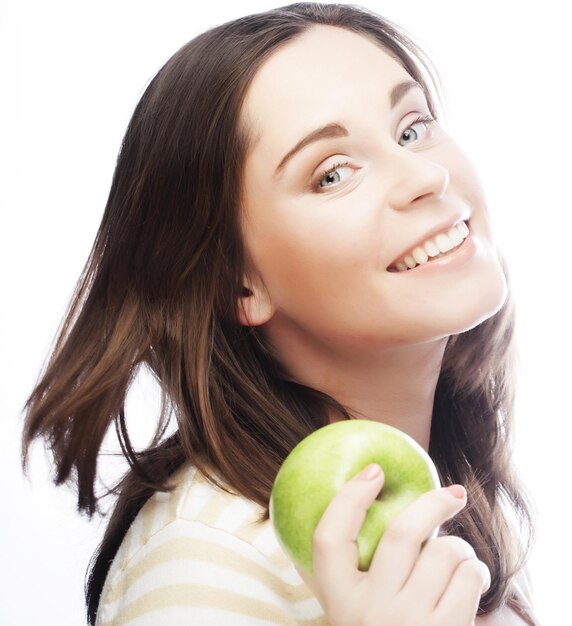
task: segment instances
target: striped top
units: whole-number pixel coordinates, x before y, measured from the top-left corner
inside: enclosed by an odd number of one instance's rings
[[[193,467],[185,465],[171,477],[177,486],[172,492],[156,492],[143,507],[129,529],[111,565],[101,595],[96,626],[154,626],[161,624],[172,626],[193,625],[232,626],[327,626],[328,622],[319,604],[279,545],[270,521],[258,522],[264,510],[257,504],[240,496],[228,494],[210,483]]]

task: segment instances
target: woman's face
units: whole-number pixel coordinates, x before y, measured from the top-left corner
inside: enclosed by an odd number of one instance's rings
[[[369,350],[430,341],[467,330],[499,310],[506,296],[506,283],[493,245],[483,192],[473,166],[459,147],[437,123],[416,122],[430,113],[423,89],[398,87],[413,80],[403,67],[379,47],[362,36],[334,27],[316,26],[274,53],[261,67],[250,86],[242,113],[242,121],[253,135],[245,165],[242,228],[247,254],[268,295],[266,303],[246,310],[259,312],[249,322],[262,325],[276,337],[294,332],[329,349]],[[458,221],[467,223],[470,234],[455,250],[439,258],[431,257],[466,237],[461,224],[451,238],[435,236],[447,234]],[[406,257],[415,256],[421,264],[405,271],[391,271]]]

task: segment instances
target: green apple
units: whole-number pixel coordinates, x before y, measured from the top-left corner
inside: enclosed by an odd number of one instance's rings
[[[365,520],[357,538],[360,571],[368,569],[377,546],[389,522],[420,495],[440,486],[437,470],[428,454],[414,439],[396,428],[375,421],[351,419],[330,424],[315,431],[299,443],[286,458],[275,479],[269,504],[270,516],[279,541],[295,564],[312,574],[312,542],[314,531],[328,504],[345,483],[371,463],[380,464],[385,476],[382,490],[367,512]]]

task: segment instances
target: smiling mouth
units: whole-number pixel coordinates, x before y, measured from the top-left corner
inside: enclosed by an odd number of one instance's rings
[[[429,238],[416,246],[402,257],[390,265],[386,270],[390,272],[401,272],[413,269],[419,265],[425,264],[451,253],[460,247],[470,232],[468,225],[468,221],[459,220],[450,228]]]

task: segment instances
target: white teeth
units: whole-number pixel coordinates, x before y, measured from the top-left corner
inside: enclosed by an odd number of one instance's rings
[[[462,235],[467,235],[469,234],[469,230],[465,222],[461,221],[456,224],[456,228],[459,229]]]
[[[423,246],[427,253],[429,257],[432,257],[436,256],[441,253],[433,241],[429,240],[423,244]]]
[[[408,269],[412,269],[419,264],[425,264],[432,258],[436,257],[453,249],[461,244],[470,232],[465,222],[460,221],[445,233],[441,233],[428,240],[416,248],[395,265],[397,271],[405,271]]]
[[[454,226],[447,233],[449,237],[455,246],[456,246],[463,241],[463,237],[458,229]]]
[[[412,256],[406,256],[404,259],[404,261],[408,268],[412,269],[413,268],[418,264]]]
[[[428,255],[422,247],[417,247],[412,251],[412,255],[415,261],[419,264],[423,264],[427,262],[429,257]]]
[[[444,253],[452,249],[454,245],[450,238],[446,234],[442,233],[436,236],[434,240],[441,253]]]

